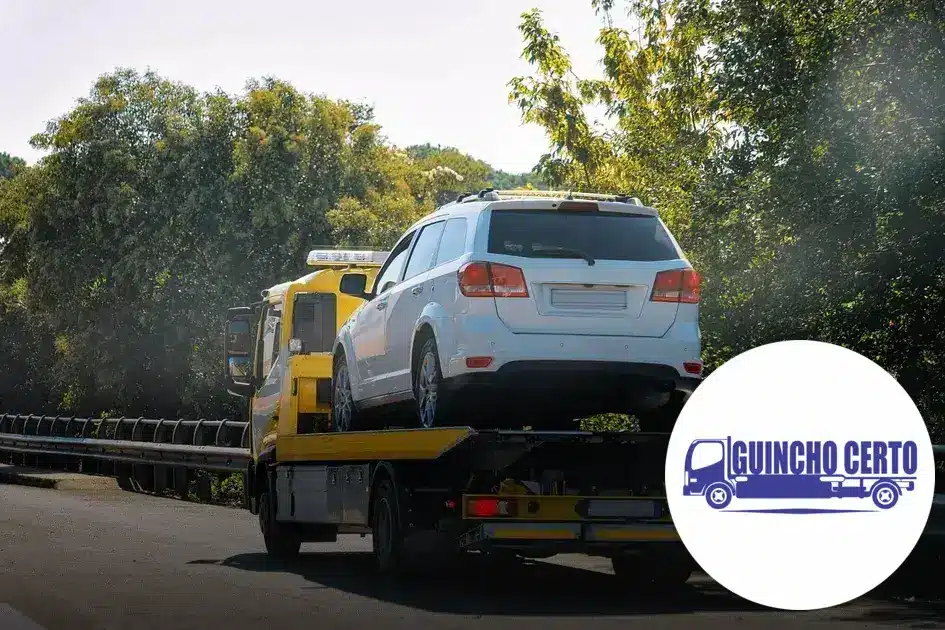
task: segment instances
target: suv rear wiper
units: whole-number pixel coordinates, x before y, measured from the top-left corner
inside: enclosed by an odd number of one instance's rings
[[[595,259],[585,252],[575,249],[562,247],[540,246],[533,247],[533,251],[551,254],[556,254],[564,257],[575,258],[573,257],[584,259],[590,267],[596,264]]]

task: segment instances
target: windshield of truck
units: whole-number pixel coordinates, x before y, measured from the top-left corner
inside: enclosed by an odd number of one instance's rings
[[[634,261],[651,261],[674,260],[681,256],[659,219],[649,215],[632,215],[608,212],[573,212],[549,210],[496,210],[491,213],[488,246],[489,253],[533,258],[590,257],[597,260]]]
[[[282,306],[280,302],[271,306],[267,309],[264,322],[263,335],[262,364],[262,374],[268,378],[273,367],[276,364],[279,353],[280,341]]]

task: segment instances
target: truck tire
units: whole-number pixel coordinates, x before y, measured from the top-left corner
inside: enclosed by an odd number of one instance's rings
[[[615,576],[624,584],[636,589],[665,591],[684,588],[694,569],[692,564],[673,558],[647,557],[635,558],[631,555],[611,558],[612,566]]]
[[[292,526],[277,522],[275,518],[275,506],[268,488],[263,488],[259,498],[259,522],[265,545],[268,554],[273,557],[284,560],[298,556],[302,542],[301,538]]]
[[[706,502],[711,508],[719,510],[726,508],[730,504],[734,494],[732,489],[727,483],[721,482],[717,482],[708,486],[705,491]]]
[[[372,541],[376,568],[379,573],[386,575],[397,574],[404,566],[404,549],[403,542],[404,534],[398,497],[393,482],[389,479],[384,479],[379,482],[374,491],[372,501]]]
[[[899,495],[899,488],[891,482],[887,481],[881,481],[873,485],[870,493],[874,505],[881,509],[889,509],[895,506],[898,501]]]

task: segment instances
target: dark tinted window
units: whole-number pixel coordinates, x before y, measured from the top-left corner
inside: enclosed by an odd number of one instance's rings
[[[536,258],[561,258],[570,255],[566,250],[577,250],[597,260],[646,261],[670,260],[678,258],[679,254],[658,219],[652,216],[596,212],[522,211],[497,210],[491,213],[489,240],[489,253]]]
[[[302,352],[306,354],[316,352],[330,352],[336,335],[337,311],[335,294],[327,293],[305,293],[296,295],[293,312],[293,337],[301,339],[303,344]]]
[[[433,266],[434,255],[442,232],[444,227],[444,222],[440,221],[429,225],[423,228],[418,238],[410,257],[406,270],[404,278],[405,280],[415,276],[429,269]]]
[[[456,259],[463,255],[465,248],[467,222],[465,218],[455,218],[447,221],[440,242],[434,267]]]

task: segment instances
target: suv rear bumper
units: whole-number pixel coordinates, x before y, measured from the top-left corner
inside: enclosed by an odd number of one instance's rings
[[[498,407],[513,406],[543,414],[560,413],[576,417],[609,412],[626,412],[635,408],[663,405],[676,392],[684,401],[701,382],[701,378],[680,376],[673,366],[646,363],[579,361],[524,360],[508,362],[493,372],[471,372],[444,379],[443,386],[449,391],[471,404],[486,402]]]
[[[441,353],[441,363],[444,378],[503,371],[506,365],[519,364],[537,365],[543,363],[559,365],[557,371],[573,369],[582,372],[586,370],[658,376],[662,379],[692,378],[696,376],[686,371],[684,363],[700,361],[701,343],[699,328],[697,322],[677,321],[662,337],[640,337],[596,335],[513,333],[495,316],[471,316],[467,315],[440,327],[437,337]],[[491,363],[486,368],[468,367],[466,360],[473,357],[492,357]],[[534,371],[529,368],[510,368],[516,371]],[[667,367],[673,373],[664,375]],[[588,364],[590,368],[579,365]]]

